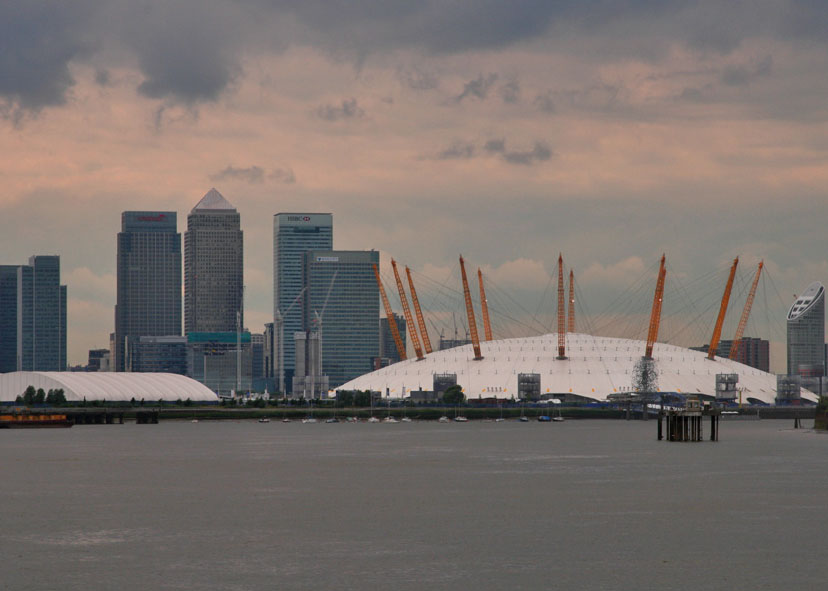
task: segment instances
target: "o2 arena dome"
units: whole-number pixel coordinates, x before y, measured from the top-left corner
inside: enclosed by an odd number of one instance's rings
[[[30,386],[47,391],[51,389],[63,389],[67,401],[72,402],[103,400],[114,402],[125,402],[144,399],[149,402],[158,400],[169,401],[189,399],[194,402],[219,402],[216,394],[200,383],[183,375],[164,373],[67,372],[37,372],[13,372],[0,375],[0,402],[12,402]]]
[[[432,390],[434,374],[455,374],[467,398],[518,398],[518,374],[540,374],[541,394],[574,394],[588,399],[603,400],[613,394],[632,392],[634,367],[645,351],[646,341],[571,333],[566,335],[566,359],[557,359],[558,333],[480,342],[483,360],[475,360],[472,344],[427,354],[423,360],[412,359],[400,362],[361,376],[341,386],[339,390],[368,390],[379,391],[392,397],[404,397],[414,390]],[[653,349],[653,357],[658,375],[658,391],[665,393],[716,396],[716,374],[738,374],[738,388],[744,403],[774,404],[776,396],[776,376],[734,361],[719,357],[709,360],[706,353],[668,344],[656,343]],[[815,402],[816,396],[803,389],[801,398]]]

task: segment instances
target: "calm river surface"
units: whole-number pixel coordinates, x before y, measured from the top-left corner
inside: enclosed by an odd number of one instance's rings
[[[591,420],[548,424],[493,423],[325,424],[234,422],[166,422],[159,425],[77,426],[67,430],[0,430],[0,589],[74,590],[445,589],[815,589],[826,584],[825,548],[828,541],[828,436],[791,428],[793,421],[722,421],[720,443],[672,443],[655,441],[656,423]]]

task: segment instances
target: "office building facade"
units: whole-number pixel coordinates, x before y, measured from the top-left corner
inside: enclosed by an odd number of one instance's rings
[[[117,300],[115,312],[114,357],[114,371],[125,371],[129,365],[126,358],[129,350],[125,343],[143,336],[181,336],[181,236],[177,230],[177,217],[175,212],[126,211],[122,215],[122,230],[117,237]]]
[[[285,388],[289,390],[295,367],[295,353],[293,333],[304,330],[304,323],[302,303],[299,297],[304,287],[304,255],[309,250],[331,250],[333,246],[332,214],[328,213],[279,213],[274,216],[273,270],[274,292],[274,326],[276,342],[275,369],[277,384],[279,379],[279,358],[283,359],[283,369],[285,377]],[[283,343],[278,341],[283,334]]]
[[[379,265],[379,253],[375,251],[349,251],[313,250],[305,253],[304,273],[306,289],[303,295],[304,333],[321,333],[321,373],[328,376],[330,388],[334,388],[356,377],[372,371],[373,363],[379,349],[379,292],[372,265]]]
[[[187,216],[187,230],[184,236],[184,332],[215,332],[236,331],[243,325],[243,233],[240,228],[240,215],[233,206],[213,187],[196,205]]]
[[[787,318],[787,371],[789,375],[800,374],[800,367],[805,368],[811,373],[821,367],[824,372],[825,356],[825,288],[820,282],[813,282],[806,289],[795,301],[789,311]]]
[[[127,358],[130,364],[126,371],[148,373],[171,373],[183,375],[187,375],[187,341],[185,336],[141,336],[128,342],[129,352]]]
[[[30,257],[28,265],[0,265],[0,372],[23,371],[65,371],[67,355],[67,287],[60,284],[60,257],[52,255],[37,255]]]
[[[769,341],[765,339],[750,337],[743,337],[740,343],[735,361],[766,372],[770,372],[769,353]],[[716,356],[720,358],[729,358],[733,342],[732,340],[721,340],[718,346]],[[701,345],[703,346],[691,347],[689,349],[707,353],[708,349],[708,345]]]
[[[379,351],[379,357],[387,362],[382,361],[379,365],[383,366],[401,361],[400,355],[393,337],[389,322],[387,316],[380,316]],[[404,350],[406,346],[406,324],[404,316],[394,313],[394,320],[398,330]]]
[[[250,391],[252,387],[252,346],[251,334],[245,331],[241,333],[235,332],[194,332],[186,334],[187,348],[187,375],[203,384],[218,394],[226,396],[232,392],[239,393]]]

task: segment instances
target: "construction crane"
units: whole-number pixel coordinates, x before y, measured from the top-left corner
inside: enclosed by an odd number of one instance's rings
[[[406,322],[406,326],[418,361],[424,359],[418,336],[416,327],[415,327],[402,282],[397,268],[396,261],[392,258],[391,263],[393,270]]]
[[[750,290],[733,340],[731,346],[729,354],[729,359],[734,360],[736,359],[751,309],[755,296],[761,272],[763,268],[763,261],[760,261]]]
[[[459,259],[460,264],[462,281],[465,301],[469,325],[469,329],[475,357],[474,360],[482,360],[483,358],[481,351],[472,302],[469,289],[464,263],[462,254]]]
[[[407,359],[405,348],[398,330],[395,318],[380,277],[380,275],[376,264],[373,264],[373,268],[381,296],[388,321],[390,330],[401,361]]]
[[[484,330],[485,340],[489,341],[493,340],[487,301],[481,269],[478,267],[478,277],[480,296],[482,312],[484,324]]]
[[[323,319],[336,278],[338,274],[338,269],[333,274],[322,308],[321,313],[314,309],[318,351],[315,355],[311,353],[313,345],[311,340],[308,341],[308,346],[312,348],[307,353],[309,363],[305,366],[309,369],[310,381],[310,398],[315,398],[316,376],[322,377],[322,365],[323,335]]]
[[[567,333],[575,333],[575,308],[574,285],[574,271],[570,268],[569,283],[569,296],[568,319]]]
[[[658,337],[664,290],[664,284],[666,275],[665,262],[665,255],[663,254],[661,259],[651,314],[650,322],[646,347],[645,352],[645,359],[652,360],[652,355],[653,347]]]
[[[406,265],[406,273],[417,320],[426,355],[432,353],[432,348],[423,315],[411,275],[410,269]]]
[[[733,262],[722,299],[719,312],[712,337],[708,349],[707,359],[713,360],[717,351],[721,335],[723,325],[730,297],[735,275],[736,269],[738,265],[738,257],[736,257]]]
[[[565,351],[566,337],[566,328],[564,288],[563,267],[562,254],[559,253],[558,268],[558,306],[557,310],[558,324],[558,354],[557,359],[561,360],[566,359]]]
[[[277,359],[278,359],[279,391],[286,397],[285,389],[284,370],[284,318],[290,311],[300,300],[307,288],[303,287],[299,293],[283,314],[280,309],[276,309],[275,322],[275,331],[277,335],[279,347]]]

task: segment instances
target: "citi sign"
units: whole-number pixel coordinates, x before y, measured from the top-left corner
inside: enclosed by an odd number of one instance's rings
[[[156,216],[140,216],[136,219],[143,222],[158,222],[162,221],[166,218],[166,214],[159,214]]]

